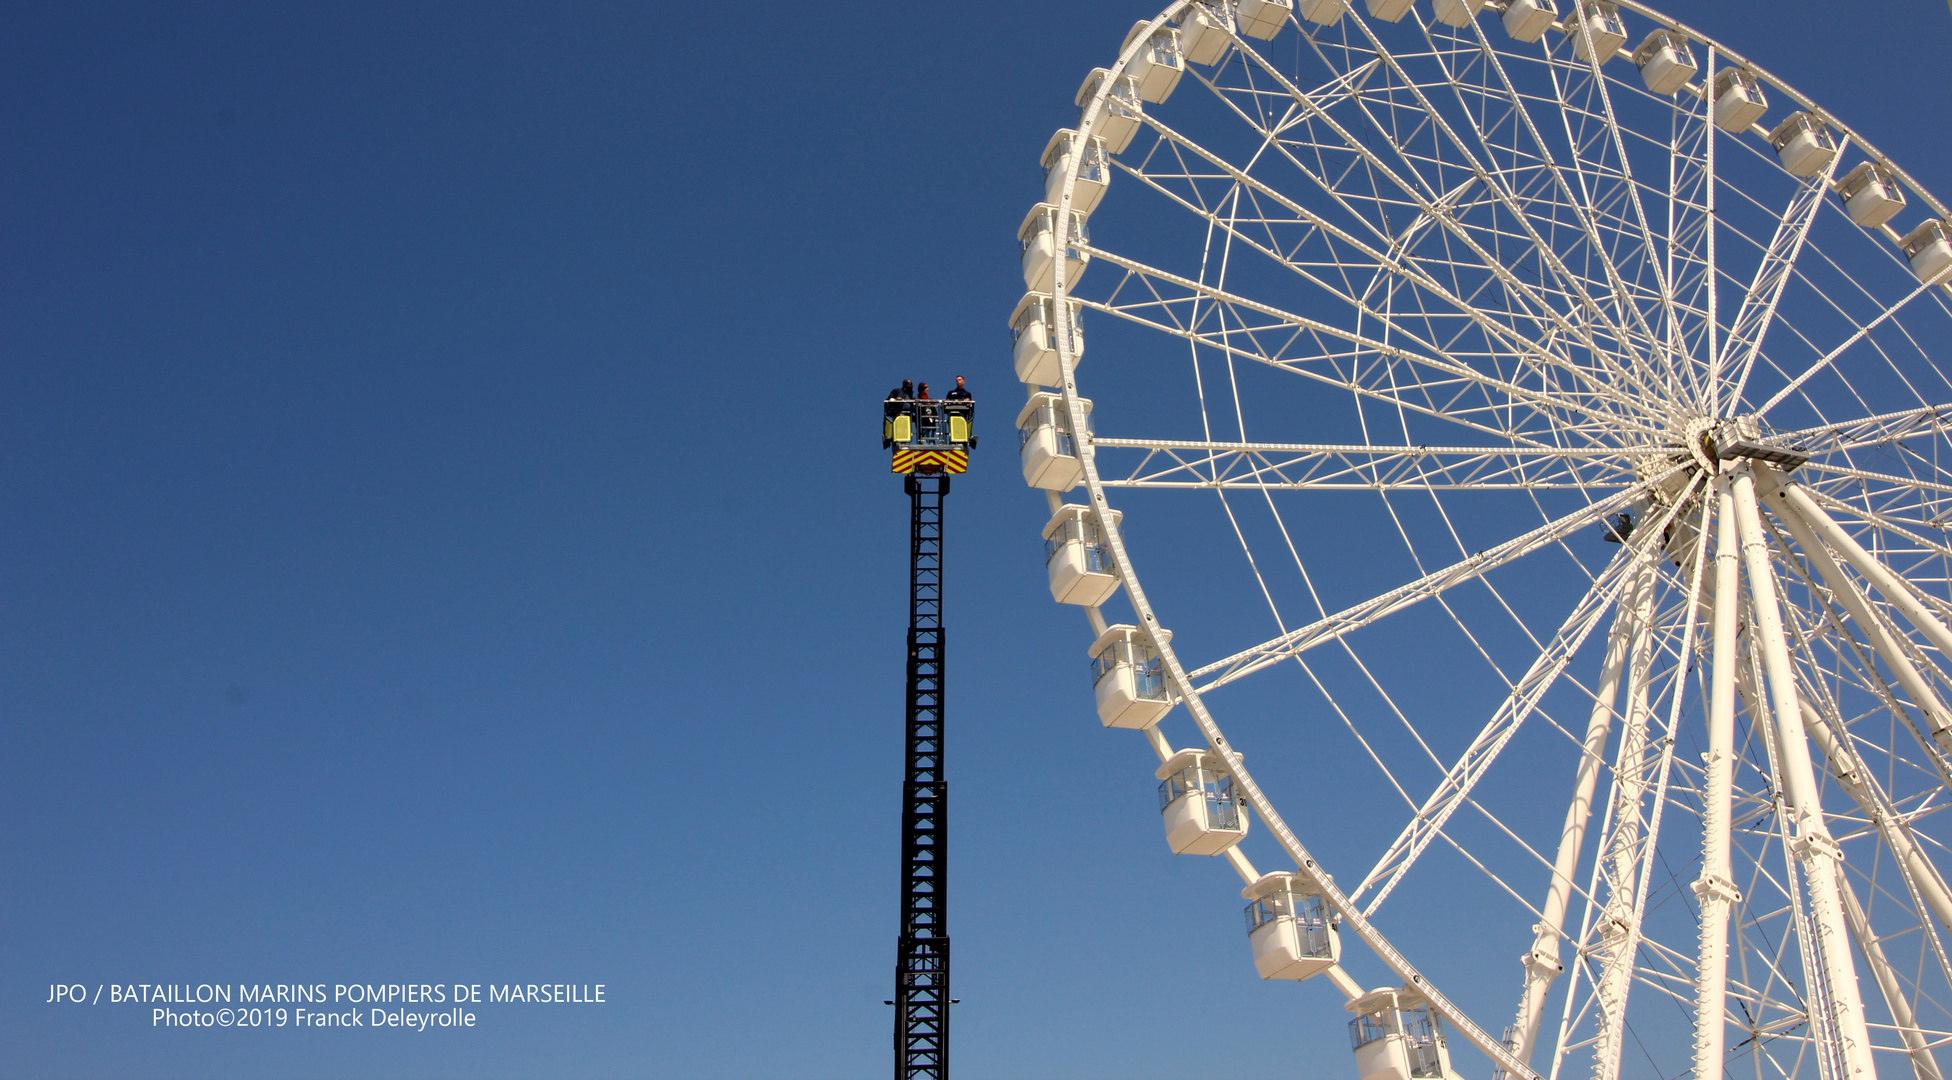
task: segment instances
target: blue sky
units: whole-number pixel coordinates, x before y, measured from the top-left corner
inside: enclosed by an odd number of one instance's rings
[[[0,506],[0,1041],[10,1076],[859,1076],[886,1070],[895,918],[906,503],[875,438],[879,397],[898,379],[970,377],[993,433],[948,504],[955,1063],[961,1077],[1169,1077],[1211,1069],[1258,1075],[1351,1075],[1330,987],[1260,984],[1240,937],[1236,881],[1223,865],[1170,859],[1157,835],[1150,751],[1092,720],[1082,619],[1049,603],[1040,563],[1043,498],[1023,489],[998,418],[1018,401],[1003,323],[1020,293],[1013,232],[1039,191],[1037,157],[1088,68],[1110,62],[1141,6],[1097,0],[1043,5],[373,6],[310,10],[218,5],[9,5],[0,37]],[[1947,11],[1923,0],[1839,20],[1840,5],[1724,0],[1671,11],[1785,76],[1942,193],[1952,191]],[[171,1031],[135,1007],[45,1005],[54,983],[604,982],[604,1006],[491,1007],[470,1032]],[[1335,768],[1341,751],[1302,739],[1264,754],[1273,772]],[[1514,962],[1485,979],[1502,1001],[1519,982]]]

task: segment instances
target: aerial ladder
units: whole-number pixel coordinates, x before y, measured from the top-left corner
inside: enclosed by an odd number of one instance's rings
[[[954,475],[966,472],[969,451],[976,441],[971,432],[974,408],[971,400],[919,400],[891,395],[884,405],[883,445],[891,450],[891,472],[902,475],[911,504],[909,621],[906,672],[905,773],[902,798],[901,902],[894,1000],[894,1080],[947,1080],[949,1069],[950,943],[947,924],[947,788],[944,770],[944,728],[946,632],[942,622],[944,505]]]

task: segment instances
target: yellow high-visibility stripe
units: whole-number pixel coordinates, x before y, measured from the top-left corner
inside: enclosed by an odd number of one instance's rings
[[[912,473],[922,469],[932,467],[945,473],[959,474],[967,471],[968,456],[966,450],[934,449],[917,450],[913,449],[898,449],[891,456],[891,473]]]

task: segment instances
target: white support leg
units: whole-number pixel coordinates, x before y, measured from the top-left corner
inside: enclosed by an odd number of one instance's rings
[[[1900,860],[1918,896],[1940,924],[1952,930],[1952,893],[1904,823],[1892,821],[1872,778],[1862,769],[1853,750],[1841,738],[1841,732],[1833,733],[1813,705],[1804,699],[1800,706],[1806,726],[1842,787],[1857,802],[1869,821],[1876,823],[1889,850]],[[1945,706],[1892,638],[1893,629],[1843,572],[1808,522],[1791,508],[1780,485],[1765,496],[1779,512],[1779,518],[1827,587],[1857,624],[1871,646],[1920,709],[1929,716],[1945,714]],[[1770,476],[1758,477],[1765,485]]]
[[[1736,701],[1736,673],[1741,662],[1738,639],[1741,607],[1737,527],[1732,510],[1731,478],[1725,474],[1717,480],[1717,541],[1712,622],[1712,662],[1704,788],[1702,873],[1693,887],[1700,903],[1693,1074],[1696,1080],[1723,1080],[1729,917],[1741,894],[1734,884],[1729,850]]]
[[[1917,1080],[1943,1080],[1924,1034],[1917,1027],[1915,1013],[1904,996],[1901,981],[1889,963],[1878,939],[1874,934],[1855,894],[1846,881],[1840,880],[1839,887],[1851,931],[1872,972],[1905,1045]]]
[[[1615,703],[1631,640],[1630,632],[1642,578],[1650,576],[1644,564],[1631,571],[1638,576],[1624,588],[1609,634],[1603,667],[1575,775],[1574,794],[1567,811],[1546,900],[1541,909],[1543,919],[1534,927],[1537,935],[1532,949],[1520,960],[1526,970],[1523,992],[1515,1022],[1513,1052],[1521,1061],[1531,1061],[1549,987],[1563,971],[1561,945],[1565,917],[1576,888],[1573,878],[1583,846],[1599,775],[1605,768],[1604,754],[1615,714]]]
[[[1765,496],[1778,511],[1779,520],[1808,556],[1832,593],[1856,622],[1871,646],[1921,712],[1927,732],[1942,752],[1952,753],[1952,714],[1892,635],[1896,632],[1847,576],[1842,573],[1824,541],[1836,547],[1839,535],[1864,559],[1888,574],[1868,553],[1842,533],[1826,515],[1821,522],[1805,514],[1806,505],[1821,515],[1822,511],[1799,487],[1758,469]],[[1908,589],[1898,585],[1897,592],[1916,603]],[[1927,613],[1923,616],[1935,626],[1939,623]],[[1893,591],[1878,585],[1888,598]],[[1877,585],[1877,579],[1866,572],[1865,576]],[[1823,529],[1822,522],[1829,522],[1830,530]],[[1851,552],[1838,547],[1849,559]],[[1861,573],[1864,568],[1852,559]]]
[[[1941,654],[1952,659],[1952,633],[1901,579],[1846,532],[1800,485],[1783,478],[1778,480],[1778,489],[1796,513],[1833,547],[1940,650]]]
[[[1795,674],[1785,635],[1774,573],[1759,514],[1753,474],[1746,465],[1733,473],[1733,505],[1752,602],[1755,642],[1759,648],[1771,704],[1768,714],[1777,737],[1782,775],[1778,777],[1791,827],[1792,847],[1807,880],[1813,940],[1804,944],[1803,958],[1808,978],[1822,977],[1829,991],[1830,1029],[1836,1039],[1837,1080],[1876,1080],[1870,1040],[1850,948],[1842,899],[1838,888],[1841,854],[1828,829],[1801,716]]]
[[[1836,737],[1822,715],[1805,699],[1801,705],[1806,728],[1827,760],[1840,788],[1852,796],[1867,819],[1875,824],[1886,847],[1904,869],[1920,903],[1942,925],[1952,931],[1952,892],[1916,840],[1907,822],[1894,819],[1885,796],[1850,747]]]
[[[1594,979],[1599,1015],[1592,1076],[1596,1080],[1609,1080],[1617,1074],[1626,1039],[1625,1012],[1638,940],[1636,916],[1644,802],[1648,786],[1648,726],[1652,715],[1650,697],[1653,651],[1652,620],[1656,574],[1642,573],[1633,596],[1626,699],[1614,772],[1610,834],[1602,836],[1597,857],[1605,894],[1598,940],[1591,953],[1600,968]]]

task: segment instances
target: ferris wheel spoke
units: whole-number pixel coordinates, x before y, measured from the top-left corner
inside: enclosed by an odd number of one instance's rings
[[[1727,395],[1715,390],[1716,399],[1728,402],[1731,410],[1740,406],[1761,345],[1775,319],[1779,303],[1830,186],[1831,177],[1844,147],[1821,172],[1800,182],[1789,208],[1784,212],[1753,279],[1742,298],[1738,312],[1712,362],[1710,379],[1720,380],[1723,370],[1733,364],[1738,370]]]
[[[1485,59],[1486,68],[1497,73],[1500,85],[1515,106],[1558,198],[1544,205],[1535,205],[1534,213],[1557,225],[1560,218],[1569,218],[1585,248],[1600,265],[1600,272],[1593,281],[1616,309],[1607,315],[1607,307],[1586,291],[1594,312],[1603,314],[1625,361],[1647,381],[1658,385],[1659,377],[1645,368],[1645,349],[1662,341],[1647,325],[1639,303],[1635,302],[1613,251],[1602,236],[1621,232],[1603,203],[1594,199],[1590,190],[1592,166],[1581,158],[1581,143],[1567,127],[1565,134],[1573,152],[1571,168],[1559,164],[1549,142],[1533,121],[1525,101],[1534,99],[1515,90],[1502,54],[1487,48]],[[1552,76],[1553,97],[1536,99],[1541,105],[1548,105],[1569,120],[1568,108],[1575,114],[1583,111],[1567,103],[1558,79],[1563,62],[1547,60],[1542,63]],[[1664,302],[1665,292],[1651,299],[1656,304]],[[1629,347],[1638,338],[1641,350]]]
[[[1919,491],[1929,491],[1952,495],[1952,484],[1912,477],[1906,477],[1837,465],[1818,459],[1811,459],[1804,467],[1831,475],[1850,478],[1867,483],[1883,485],[1890,489],[1914,492]]]
[[[1376,250],[1243,171],[1153,120],[1164,137],[1209,161],[1242,188],[1292,214],[1292,218],[1270,218],[1266,207],[1247,217],[1217,209],[1221,200],[1204,200],[1176,191],[1165,181],[1194,179],[1190,173],[1165,173],[1120,163],[1119,168],[1244,245],[1311,284],[1345,300],[1357,315],[1381,322],[1388,332],[1427,350],[1437,349],[1437,321],[1464,319],[1476,325],[1487,340],[1484,357],[1519,357],[1529,366],[1573,379],[1585,394],[1606,398],[1625,408],[1632,399],[1586,369],[1570,363],[1520,332],[1518,326],[1495,320],[1483,306],[1451,293],[1430,273],[1431,265],[1394,244],[1387,250]],[[1340,244],[1363,261],[1356,269],[1400,278],[1442,304],[1442,313],[1422,313],[1425,331],[1406,325],[1402,318],[1372,306],[1349,282],[1350,263],[1331,249],[1314,261],[1299,261],[1295,253],[1316,234],[1327,244]],[[1546,332],[1572,335],[1579,331],[1537,296],[1526,295],[1527,303],[1507,316],[1514,323],[1533,323]],[[1243,224],[1271,234],[1276,226],[1300,226],[1306,231],[1296,244],[1280,247],[1272,235],[1264,239],[1246,234]],[[1530,291],[1505,270],[1506,284],[1523,295]],[[1438,219],[1449,215],[1449,207],[1437,208]],[[1502,270],[1500,263],[1486,258],[1493,270]],[[1333,271],[1344,280],[1338,282],[1323,272]]]
[[[1079,244],[1090,256],[1145,279],[1149,286],[1167,285],[1212,304],[1231,310],[1249,312],[1273,321],[1276,328],[1336,339],[1375,357],[1408,362],[1461,381],[1482,392],[1496,393],[1533,409],[1603,419],[1612,424],[1622,424],[1621,419],[1579,398],[1550,394],[1485,374],[1442,352],[1413,351],[1402,346],[1281,309],[1195,281],[1094,246]],[[1291,367],[1295,363],[1249,353],[1249,357],[1281,367]],[[1173,330],[1178,336],[1198,337],[1196,330]],[[1121,309],[1106,307],[1115,313],[1126,314]]]
[[[1581,64],[1551,65],[1553,89],[1558,93],[1562,123],[1571,153],[1572,167],[1585,197],[1578,205],[1596,208],[1624,197],[1632,215],[1608,227],[1623,243],[1639,245],[1637,256],[1631,247],[1624,250],[1629,260],[1620,258],[1621,250],[1599,242],[1597,230],[1593,236],[1594,248],[1603,254],[1602,264],[1617,300],[1632,317],[1628,320],[1642,337],[1638,357],[1664,357],[1674,329],[1681,324],[1660,252],[1663,248],[1656,238],[1641,198],[1641,185],[1636,181],[1606,79],[1600,69],[1600,56]],[[1622,262],[1630,261],[1653,277],[1651,296],[1643,285],[1638,296]],[[1595,121],[1599,132],[1584,140],[1574,132],[1572,122],[1575,116]],[[1598,99],[1598,114],[1590,112],[1592,106],[1574,103],[1574,83],[1584,80],[1586,97]],[[1658,309],[1665,334],[1650,327],[1643,304]],[[1602,197],[1592,189],[1603,181],[1610,181],[1610,191]],[[1585,19],[1576,20],[1582,38],[1591,30]],[[1603,216],[1595,213],[1588,220],[1596,229]],[[1605,154],[1609,150],[1614,160],[1608,169]],[[1586,154],[1596,148],[1600,153],[1589,160]],[[1669,374],[1679,368],[1670,362]]]
[[[1231,656],[1191,671],[1190,678],[1215,677],[1197,688],[1202,694],[1374,623],[1388,615],[1435,596],[1459,584],[1470,581],[1600,521],[1670,476],[1680,475],[1685,467],[1677,465],[1657,476],[1548,523],[1518,537],[1426,575],[1410,583]]]
[[[1839,357],[1861,341],[1874,330],[1903,311],[1912,301],[1932,291],[1933,285],[1921,284],[1897,302],[1886,307],[1874,318],[1863,323],[1843,342],[1824,354],[1752,412],[1754,416],[1763,417],[1804,386],[1811,378],[1829,369]]]
[[[1800,445],[1819,439],[1825,441],[1814,449],[1818,452],[1839,452],[1894,444],[1921,435],[1944,437],[1952,432],[1952,403],[1937,404],[1826,424],[1777,434],[1774,438],[1786,445]]]
[[[1560,334],[1582,340],[1603,361],[1608,357],[1589,327],[1575,325],[1531,285],[1524,282],[1474,236],[1469,212],[1477,205],[1502,205],[1511,211],[1515,228],[1527,223],[1507,193],[1493,187],[1489,200],[1467,201],[1463,196],[1491,180],[1492,174],[1472,160],[1451,167],[1465,179],[1444,190],[1408,183],[1328,114],[1338,100],[1373,97],[1373,89],[1359,98],[1339,91],[1334,100],[1320,101],[1270,72],[1309,117],[1329,126],[1334,143],[1303,143],[1284,128],[1294,121],[1257,119],[1212,82],[1201,77],[1242,121],[1342,210],[1364,224],[1382,248],[1365,243],[1155,119],[1147,119],[1165,140],[1181,145],[1295,215],[1296,221],[1345,245],[1382,273],[1403,277],[1438,299],[1445,311],[1474,320],[1489,337],[1500,340],[1531,363],[1552,367],[1588,386],[1594,385],[1596,374],[1532,344],[1532,337],[1517,332],[1517,324],[1528,324],[1540,335]],[[1380,220],[1373,220],[1355,205],[1350,191],[1296,157],[1296,150],[1309,148],[1354,153],[1398,191],[1397,199],[1386,199],[1381,189],[1363,200],[1375,202]],[[1519,302],[1503,314],[1512,326],[1490,319],[1482,286],[1465,295],[1459,273],[1466,270],[1496,284]],[[1411,241],[1435,222],[1435,234],[1461,242],[1472,259],[1468,263],[1441,253],[1434,258],[1417,254]],[[1388,227],[1386,210],[1393,204],[1417,210],[1417,219],[1399,233]],[[1292,262],[1273,242],[1252,241],[1258,250],[1281,263]],[[1502,240],[1499,224],[1474,226],[1493,244]],[[1217,214],[1169,191],[1168,195],[1215,221]],[[1562,271],[1564,267],[1533,230],[1529,235]],[[1121,167],[1164,190],[1144,168]],[[1611,364],[1617,377],[1635,378],[1626,368]],[[1366,316],[1378,313],[1348,297]],[[1438,281],[1439,272],[1453,277],[1449,288]],[[1271,224],[1264,215],[1252,223],[1265,227]]]
[[[1509,692],[1491,718],[1385,853],[1349,896],[1356,903],[1374,887],[1375,893],[1364,908],[1365,915],[1372,916],[1459,807],[1470,799],[1471,792],[1545,694],[1556,682],[1605,612],[1614,604],[1632,575],[1634,559],[1623,556],[1606,568],[1553,639]]]
[[[1485,422],[1512,415],[1510,406],[1482,393],[1476,379],[1455,376],[1443,381],[1421,379],[1400,383],[1390,378],[1392,368],[1409,362],[1365,354],[1359,347],[1335,354],[1319,349],[1305,357],[1285,355],[1288,346],[1308,335],[1278,320],[1257,327],[1244,325],[1200,331],[1190,328],[1192,320],[1179,317],[1173,307],[1197,304],[1198,296],[1177,302],[1164,297],[1147,281],[1148,298],[1138,302],[1101,301],[1084,303],[1087,309],[1098,310],[1162,334],[1179,338],[1228,358],[1245,360],[1304,378],[1371,400],[1523,446],[1544,447],[1551,445],[1513,426],[1510,420],[1500,424]],[[1282,334],[1282,343],[1274,347],[1258,346],[1257,339],[1261,332]],[[1594,425],[1586,442],[1598,446],[1609,429]],[[1563,424],[1552,434],[1561,438],[1583,430],[1574,424]],[[1518,419],[1541,415],[1541,411],[1527,403]],[[1333,370],[1316,370],[1332,364]],[[1241,341],[1257,347],[1242,347]],[[1541,435],[1548,433],[1540,423]]]
[[[1502,151],[1511,158],[1509,165],[1480,165],[1478,157],[1465,152],[1472,166],[1480,169],[1497,194],[1500,204],[1512,215],[1530,247],[1528,253],[1549,269],[1572,307],[1592,317],[1576,327],[1575,335],[1594,357],[1605,360],[1610,370],[1642,387],[1647,386],[1640,372],[1616,359],[1599,341],[1600,331],[1617,343],[1629,340],[1627,331],[1594,296],[1585,277],[1569,268],[1567,257],[1548,243],[1533,220],[1541,200],[1532,197],[1529,207],[1521,204],[1520,191],[1525,189],[1514,178],[1536,173],[1563,192],[1570,192],[1520,95],[1516,93],[1494,50],[1469,52],[1469,61],[1498,76],[1498,87],[1472,85],[1441,53],[1435,54],[1444,81],[1466,115],[1475,115],[1465,96],[1468,91],[1480,94],[1485,102],[1503,106],[1524,125],[1536,162],[1523,162],[1517,148]],[[1482,121],[1472,126],[1486,160],[1495,160],[1501,150],[1490,145],[1489,132],[1500,125]],[[1581,234],[1591,233],[1591,219],[1576,200],[1569,200],[1566,208],[1582,221]],[[1440,114],[1424,99],[1433,116]]]
[[[1495,257],[1485,243],[1501,249],[1507,238],[1528,245],[1527,257],[1537,257],[1563,289],[1561,296],[1604,318],[1603,309],[1593,303],[1582,278],[1570,271],[1562,257],[1539,233],[1520,201],[1512,177],[1538,171],[1541,164],[1488,165],[1468,146],[1414,78],[1363,23],[1363,30],[1397,82],[1367,88],[1355,103],[1387,147],[1393,148],[1406,169],[1416,176],[1424,166],[1433,167],[1440,176],[1434,182],[1425,177],[1421,186],[1424,191],[1448,191],[1436,206],[1442,213],[1425,212],[1418,224],[1434,221],[1466,244],[1471,254],[1507,289],[1520,296],[1539,321],[1579,341],[1616,376],[1646,393],[1653,390],[1630,365],[1618,363],[1600,342],[1591,323],[1573,324],[1536,290],[1505,268],[1512,256]],[[1422,159],[1411,152],[1411,141],[1377,115],[1374,102],[1382,98],[1395,116],[1399,92],[1411,102],[1399,111],[1423,115],[1434,143]],[[1441,77],[1432,84],[1451,90],[1465,114],[1471,113],[1463,98],[1465,80],[1447,65],[1442,50],[1432,50]],[[1455,198],[1475,185],[1483,187],[1487,197],[1466,202]],[[1495,215],[1490,223],[1473,223],[1472,212],[1480,207]],[[1523,114],[1523,103],[1514,93],[1497,100]],[[1441,176],[1445,169],[1468,177],[1464,183],[1452,186]],[[1491,153],[1483,124],[1475,125],[1481,150]],[[1612,340],[1625,341],[1619,327],[1606,325]],[[1459,158],[1455,162],[1444,159],[1446,148]],[[1484,235],[1482,243],[1473,234],[1473,230]]]
[[[1637,448],[1630,454],[1608,449],[1504,448],[1290,444],[1138,439],[1091,436],[1104,485],[1112,487],[1217,488],[1304,490],[1612,490],[1638,483],[1634,465],[1648,459],[1672,455],[1666,448]],[[1129,469],[1111,470],[1104,450],[1143,450]]]

